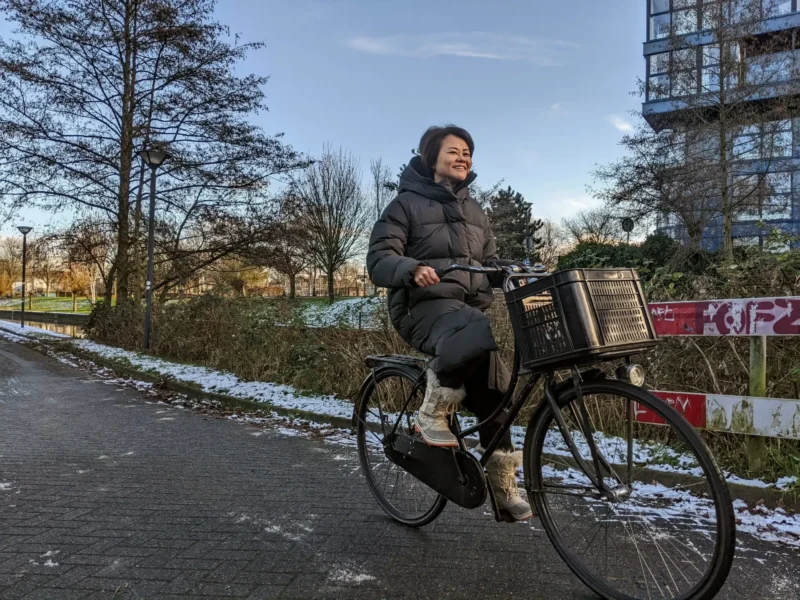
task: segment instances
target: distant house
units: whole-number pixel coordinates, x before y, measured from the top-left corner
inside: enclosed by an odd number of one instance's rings
[[[45,281],[39,278],[28,278],[25,283],[26,294],[32,293],[34,294],[45,293],[47,287]],[[12,289],[13,295],[18,295],[22,293],[22,281],[13,282]]]

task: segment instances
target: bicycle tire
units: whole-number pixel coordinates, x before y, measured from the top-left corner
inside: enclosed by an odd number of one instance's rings
[[[645,390],[619,380],[597,379],[581,384],[584,398],[594,394],[616,396],[642,405],[662,418],[693,451],[712,496],[716,518],[717,541],[710,564],[701,580],[690,589],[669,600],[708,600],[714,597],[723,586],[731,567],[735,551],[735,517],[729,492],[723,476],[701,437],[687,421],[672,407]],[[545,400],[531,418],[524,443],[524,465],[525,483],[529,498],[540,516],[543,528],[560,556],[579,579],[602,598],[613,600],[634,600],[638,598],[616,590],[595,574],[566,542],[553,516],[546,493],[542,491],[546,486],[543,467],[547,468],[544,456],[545,438],[554,418],[550,405]],[[560,393],[557,402],[561,411],[577,398],[575,387],[569,386]],[[625,531],[634,543],[641,561],[640,551],[630,532]],[[656,538],[648,531],[653,543],[660,548]],[[648,575],[641,566],[646,583]],[[597,519],[593,511],[591,517]]]
[[[361,466],[369,488],[378,503],[385,512],[396,521],[410,527],[421,527],[430,523],[439,516],[447,503],[446,497],[439,495],[396,465],[393,466],[431,493],[434,497],[429,506],[414,514],[408,512],[391,500],[381,488],[380,483],[370,458],[370,446],[367,440],[369,414],[371,402],[376,394],[376,387],[390,379],[397,378],[406,382],[406,389],[411,390],[416,382],[420,373],[419,369],[403,365],[387,365],[377,368],[373,377],[371,376],[364,388],[357,407],[357,424],[356,431],[358,452]],[[381,437],[373,431],[372,433],[376,438]]]

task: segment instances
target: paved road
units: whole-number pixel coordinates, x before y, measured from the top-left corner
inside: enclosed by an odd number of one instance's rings
[[[388,520],[378,508],[362,480],[355,451],[344,446],[284,434],[277,427],[260,429],[155,403],[145,393],[106,382],[28,348],[0,340],[0,599],[146,598],[498,598],[557,599],[593,597],[558,559],[542,532],[525,525],[496,524],[484,510],[468,511],[449,506],[437,522],[421,530],[407,529]],[[745,547],[720,598],[800,598],[800,558],[796,553],[744,537]]]

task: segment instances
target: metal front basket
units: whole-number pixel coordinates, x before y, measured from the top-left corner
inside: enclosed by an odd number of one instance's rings
[[[505,293],[517,347],[522,355],[522,367],[529,369],[554,368],[609,360],[638,353],[658,343],[638,273],[632,269],[574,269],[563,271]]]

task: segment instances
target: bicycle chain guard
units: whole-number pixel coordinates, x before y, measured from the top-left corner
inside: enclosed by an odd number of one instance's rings
[[[483,468],[473,455],[457,448],[445,448],[429,446],[424,441],[402,434],[396,433],[388,436],[384,446],[385,454],[389,460],[449,500],[465,508],[471,509],[479,507],[486,501],[487,485]]]

